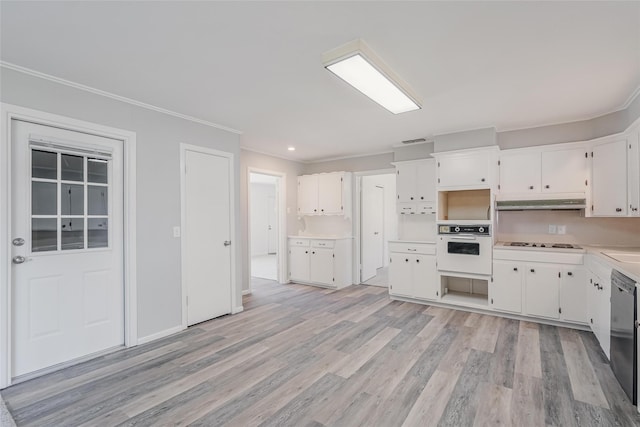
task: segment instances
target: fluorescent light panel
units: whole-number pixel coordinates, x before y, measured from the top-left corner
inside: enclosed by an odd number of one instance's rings
[[[324,55],[324,64],[327,69],[351,85],[365,95],[386,109],[395,114],[416,110],[421,108],[416,98],[411,93],[406,84],[388,68],[362,40],[356,40]],[[336,59],[330,59],[336,55],[340,56]]]

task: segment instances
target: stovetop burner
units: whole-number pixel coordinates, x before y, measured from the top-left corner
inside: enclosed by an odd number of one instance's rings
[[[569,249],[582,249],[581,247],[576,245],[564,243],[541,243],[519,242],[508,242],[504,244],[504,246],[519,247],[534,248],[538,248]]]

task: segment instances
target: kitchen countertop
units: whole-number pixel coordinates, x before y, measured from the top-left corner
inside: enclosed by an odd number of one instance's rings
[[[614,269],[619,271],[634,280],[638,284],[640,284],[640,263],[620,262],[604,254],[603,252],[626,253],[631,253],[640,254],[640,247],[623,247],[607,246],[585,245],[584,247],[587,251],[587,253],[598,257],[598,259],[608,264]]]
[[[314,239],[334,240],[353,239],[353,236],[344,236],[322,235],[289,235],[288,238],[293,238]]]
[[[409,240],[390,240],[387,242],[392,243],[400,243],[419,244],[435,244],[436,242],[435,240],[431,241],[427,241]]]

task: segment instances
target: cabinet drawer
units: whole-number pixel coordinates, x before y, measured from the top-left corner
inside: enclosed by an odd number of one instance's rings
[[[417,212],[420,214],[435,214],[435,204],[431,203],[420,203],[417,208]]]
[[[436,251],[436,244],[404,243],[398,242],[389,243],[389,251],[392,252],[409,253],[429,255],[435,255]]]
[[[310,245],[310,241],[307,239],[289,239],[289,245],[292,246],[307,247]]]
[[[400,214],[415,214],[416,212],[416,204],[414,203],[398,203],[397,206],[397,213]]]
[[[311,242],[311,246],[315,247],[328,248],[334,248],[335,244],[335,240],[312,240]]]

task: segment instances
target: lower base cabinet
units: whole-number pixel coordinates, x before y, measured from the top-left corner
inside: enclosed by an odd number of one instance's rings
[[[352,284],[351,245],[351,238],[334,239],[289,238],[289,280],[296,282],[334,288],[342,288]]]
[[[611,269],[599,263],[588,263],[587,300],[587,308],[588,322],[591,328],[607,358],[610,358],[610,337],[611,315],[611,306],[610,302],[611,294],[611,283],[610,279]]]
[[[390,242],[389,247],[390,254],[389,275],[389,291],[390,295],[433,300],[440,298],[440,289],[436,267],[435,244]]]

